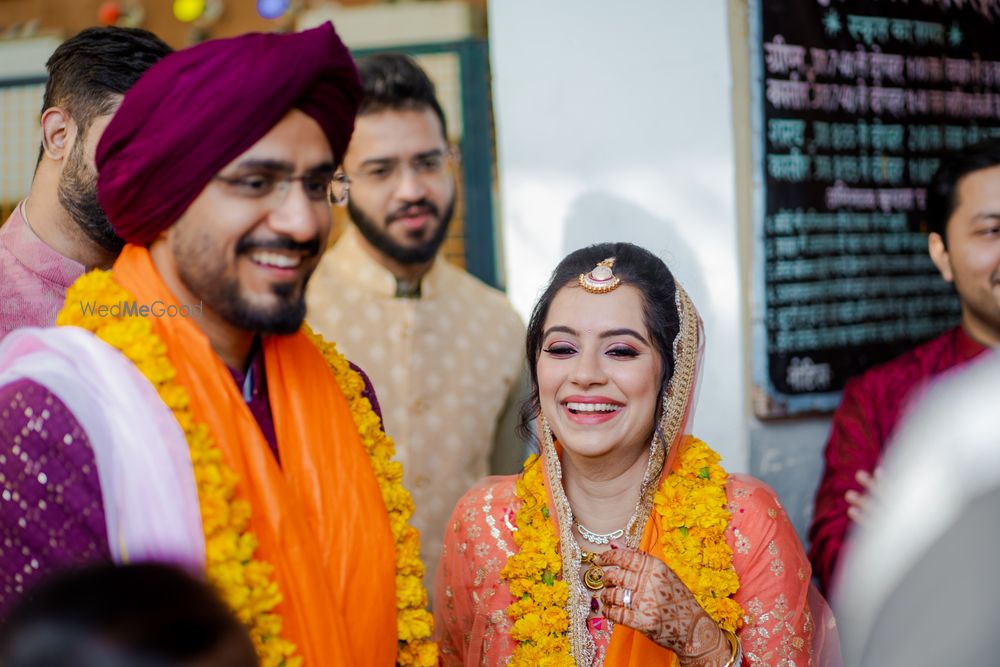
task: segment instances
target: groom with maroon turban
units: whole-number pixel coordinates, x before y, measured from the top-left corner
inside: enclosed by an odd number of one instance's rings
[[[303,329],[304,289],[331,232],[330,202],[346,197],[346,184],[333,178],[351,134],[361,92],[353,62],[330,24],[298,34],[257,34],[204,43],[163,59],[127,95],[97,148],[98,196],[116,233],[128,243],[111,271],[87,273],[70,288],[56,329],[25,329],[0,344],[0,475],[5,483],[0,511],[0,603],[6,607],[46,572],[88,560],[172,561],[205,574],[249,629],[263,665],[434,665],[437,649],[426,641],[430,631],[416,532],[405,523],[413,511],[368,379],[325,342]]]

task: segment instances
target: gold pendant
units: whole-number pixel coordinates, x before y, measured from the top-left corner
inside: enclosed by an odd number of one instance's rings
[[[581,559],[582,563],[590,565],[584,573],[584,583],[587,588],[592,591],[600,591],[605,587],[604,580],[604,571],[602,567],[595,562],[595,554],[591,552],[583,552]]]

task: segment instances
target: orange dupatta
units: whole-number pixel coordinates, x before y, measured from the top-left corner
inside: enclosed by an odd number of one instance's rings
[[[230,468],[239,476],[238,494],[251,503],[250,529],[259,541],[257,557],[272,564],[283,600],[276,610],[284,620],[282,635],[296,645],[307,666],[395,665],[397,650],[395,577],[395,550],[387,512],[368,457],[354,423],[349,406],[320,352],[303,334],[264,337],[263,348],[269,397],[281,462],[279,466],[225,365],[212,349],[209,341],[192,319],[152,317],[154,331],[165,343],[179,383],[187,389],[195,418],[207,426]],[[113,268],[114,278],[143,304],[179,305],[158,273],[146,248],[127,244]]]
[[[656,643],[640,632],[621,624],[615,624],[604,662],[605,667],[644,667],[652,665],[667,667],[675,667],[678,663],[676,654]],[[647,521],[638,549],[655,557],[662,561],[666,561],[663,546],[660,540],[656,539],[656,515],[655,510]],[[664,474],[669,474],[669,464],[664,464]]]

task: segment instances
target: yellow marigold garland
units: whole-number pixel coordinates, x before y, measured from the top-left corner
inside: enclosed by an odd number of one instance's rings
[[[89,303],[109,305],[134,301],[134,297],[115,282],[110,272],[92,270],[72,285],[56,324],[82,327],[124,353],[155,387],[161,399],[171,409],[188,442],[199,500],[206,545],[206,575],[248,629],[263,667],[297,667],[303,663],[294,644],[280,637],[282,618],[273,611],[282,599],[273,575],[273,565],[253,558],[258,542],[249,529],[250,504],[236,497],[237,475],[225,463],[206,426],[195,421],[186,389],[175,381],[176,373],[166,354],[166,346],[155,333],[148,319],[141,317],[103,317],[69,304]],[[402,485],[402,466],[393,459],[395,446],[382,430],[380,421],[364,394],[364,380],[332,346],[307,331],[322,352],[351,408],[352,415],[369,456],[389,513],[396,549],[397,620],[399,643],[398,665],[430,667],[437,664],[437,645],[429,641],[434,621],[426,610],[427,596],[420,581],[425,569],[419,557],[419,533],[406,523],[414,510],[411,497]]]
[[[523,475],[516,480],[516,494],[523,504],[514,517],[517,529],[512,537],[519,550],[509,557],[500,574],[506,580],[514,600],[507,611],[513,622],[511,638],[518,643],[509,665],[513,667],[536,667],[541,664],[550,667],[575,667],[568,640],[569,618],[566,608],[569,595],[569,586],[560,576],[562,565],[559,549],[559,538],[549,518],[542,468],[537,462],[539,457],[535,454],[525,461]]]
[[[743,625],[743,608],[731,597],[739,588],[739,579],[733,567],[733,553],[726,540],[725,531],[731,519],[725,491],[728,475],[719,464],[720,456],[705,443],[697,438],[689,438],[675,459],[671,471],[654,496],[654,510],[658,517],[665,561],[678,576],[709,615],[723,628],[734,632]]]
[[[389,515],[392,532],[396,547],[397,622],[399,647],[398,664],[406,666],[432,667],[438,664],[438,646],[429,640],[433,627],[433,618],[427,610],[428,597],[422,583],[424,567],[419,555],[419,532],[407,523],[414,512],[412,497],[402,484],[403,472],[402,465],[393,459],[395,452],[393,440],[382,430],[381,423],[370,402],[364,395],[365,383],[361,375],[352,369],[347,359],[337,351],[335,345],[306,329],[307,333],[320,350],[333,372],[342,392],[348,400],[356,424],[371,461]]]
[[[655,519],[659,524],[665,560],[712,618],[723,628],[734,631],[743,625],[743,610],[731,596],[739,589],[739,580],[732,563],[733,554],[725,539],[725,531],[731,518],[725,494],[727,474],[718,464],[720,456],[700,440],[692,438],[687,441],[654,497]],[[535,454],[525,462],[523,475],[516,481],[516,495],[523,502],[515,516],[517,531],[512,538],[520,550],[508,558],[500,576],[506,580],[514,600],[507,611],[513,622],[511,637],[518,644],[510,663],[513,667],[574,666],[569,643],[568,585],[559,577],[562,565],[559,550],[559,538],[549,516],[542,472]]]
[[[273,565],[253,557],[259,543],[249,528],[250,504],[236,496],[237,476],[225,462],[207,427],[194,419],[187,390],[176,381],[176,373],[167,356],[166,346],[156,334],[148,318],[99,316],[94,309],[85,314],[78,304],[108,305],[135,301],[133,297],[114,281],[109,271],[92,271],[79,278],[69,289],[64,307],[57,318],[57,324],[84,328],[123,353],[153,385],[183,430],[188,444],[199,501],[206,548],[206,576],[240,620],[248,629],[263,667],[296,667],[303,664],[295,645],[281,636],[282,619],[274,610],[282,598],[273,576]]]

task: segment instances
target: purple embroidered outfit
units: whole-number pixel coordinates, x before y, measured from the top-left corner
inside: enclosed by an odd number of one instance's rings
[[[31,380],[19,380],[0,387],[0,573],[0,617],[41,578],[54,570],[96,561],[111,560],[101,489],[94,455],[88,435],[62,401],[45,387]],[[276,458],[278,453],[269,403],[262,352],[258,346],[249,366],[250,381],[246,381],[247,374],[230,369],[235,383],[242,389],[249,408]],[[380,408],[367,375],[352,364],[366,382],[365,394],[381,419]]]

